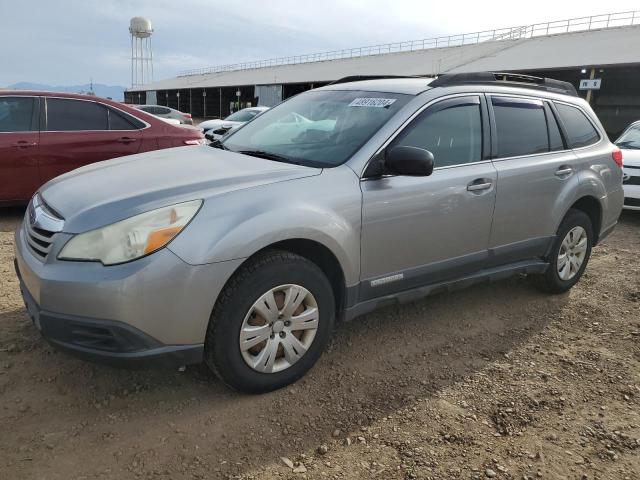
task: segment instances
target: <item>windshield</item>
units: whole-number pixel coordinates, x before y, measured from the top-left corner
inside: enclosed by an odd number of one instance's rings
[[[225,120],[239,122],[247,122],[254,118],[259,112],[255,110],[241,110],[232,114],[225,118]]]
[[[311,91],[299,95],[266,112],[231,135],[223,143],[225,148],[245,153],[258,152],[289,161],[309,166],[332,167],[342,164],[367,142],[376,131],[384,125],[412,97],[408,95],[363,91]]]
[[[622,148],[633,149],[640,149],[640,124],[632,126],[621,135],[615,143],[618,146]]]

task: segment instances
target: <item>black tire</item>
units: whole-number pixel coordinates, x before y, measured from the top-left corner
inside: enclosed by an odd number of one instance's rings
[[[571,209],[566,215],[558,229],[555,241],[548,258],[549,266],[545,274],[536,277],[538,286],[548,293],[558,294],[566,292],[578,282],[585,270],[589,260],[594,239],[593,226],[589,216],[581,210]],[[558,257],[562,243],[569,231],[578,226],[582,227],[585,231],[587,236],[587,246],[584,259],[577,273],[571,278],[567,280],[560,278],[557,267]]]
[[[262,393],[278,389],[297,381],[314,365],[320,356],[333,330],[335,314],[335,304],[333,292],[329,281],[317,265],[298,255],[289,252],[273,250],[260,254],[239,269],[229,281],[220,295],[211,316],[206,336],[204,358],[207,365],[221,380],[234,389],[248,393]],[[239,335],[245,318],[255,301],[269,290],[282,284],[297,284],[307,289],[315,298],[319,311],[319,320],[317,330],[312,342],[305,354],[296,362],[284,370],[274,373],[262,373],[255,370],[246,363],[242,355],[239,343]]]

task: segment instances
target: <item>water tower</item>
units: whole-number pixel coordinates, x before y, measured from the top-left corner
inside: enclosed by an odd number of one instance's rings
[[[153,80],[153,57],[151,43],[151,36],[153,32],[151,21],[142,17],[133,17],[130,21],[129,31],[131,35],[131,83],[132,87],[143,85]]]

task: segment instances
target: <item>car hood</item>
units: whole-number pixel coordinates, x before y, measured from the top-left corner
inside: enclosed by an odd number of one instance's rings
[[[205,121],[198,124],[199,128],[206,131],[212,129],[220,128],[224,126],[229,128],[245,123],[243,122],[232,121],[220,120],[208,120],[210,121]]]
[[[621,149],[623,154],[623,161],[625,166],[629,166],[640,167],[640,150],[636,149]]]
[[[205,146],[199,147],[192,146],[161,150],[100,162],[80,168],[56,178],[44,185],[40,190],[40,195],[47,205],[65,219],[64,231],[68,233],[79,233],[103,226],[155,208],[196,199],[206,199],[232,191],[321,174],[321,169],[290,164],[257,158]]]

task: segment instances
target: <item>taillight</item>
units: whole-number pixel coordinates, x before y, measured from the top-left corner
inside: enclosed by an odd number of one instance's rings
[[[622,169],[624,164],[623,159],[623,155],[621,150],[619,149],[615,149],[612,153],[612,157],[616,164]]]
[[[202,145],[205,143],[204,139],[190,139],[188,140],[184,140],[184,144],[187,145]]]
[[[192,117],[192,115],[190,114],[182,114],[184,115],[184,119],[185,118],[191,119]]]

